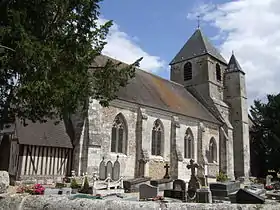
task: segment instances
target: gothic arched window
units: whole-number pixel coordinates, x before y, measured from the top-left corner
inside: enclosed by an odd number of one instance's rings
[[[214,138],[211,138],[209,145],[209,162],[212,163],[217,162],[217,146],[216,142]]]
[[[163,143],[164,135],[163,126],[160,120],[158,118],[154,123],[154,125],[152,131],[152,155],[159,155],[157,156],[163,155]]]
[[[216,67],[216,77],[217,81],[221,81],[222,79],[221,69],[219,64],[217,62]]]
[[[184,141],[184,158],[189,158],[187,159],[194,158],[194,140],[193,136],[192,131],[188,128],[185,134]]]
[[[192,64],[189,62],[187,62],[184,66],[184,81],[191,80],[192,78]]]
[[[126,153],[127,139],[127,128],[125,119],[123,115],[122,114],[118,114],[115,118],[113,123],[111,137],[111,152],[124,153]]]

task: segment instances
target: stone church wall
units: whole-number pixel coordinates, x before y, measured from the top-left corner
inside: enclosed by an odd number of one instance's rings
[[[146,145],[146,148],[149,148],[150,155],[149,168],[149,176],[154,179],[158,179],[163,178],[164,174],[165,176],[165,171],[164,166],[166,162],[170,163],[170,140],[171,132],[170,134],[171,128],[171,118],[166,113],[150,108],[147,111],[148,118],[147,121],[148,125],[148,129],[150,129],[150,132],[147,132],[148,136],[144,137],[150,140],[148,145]],[[163,126],[164,138],[163,145],[164,143],[163,150],[163,155],[161,156],[157,156],[151,155],[151,150],[152,130],[154,123],[159,118]]]
[[[178,135],[179,135],[179,143],[178,141],[179,148],[184,156],[184,140],[187,129],[190,129],[192,133],[194,141],[194,160],[197,161],[198,159],[198,128],[199,130],[198,126],[199,122],[196,120],[190,118],[182,117],[181,117],[179,123],[180,121],[180,127]],[[190,178],[191,174],[190,170],[186,168],[189,163],[190,159],[186,158],[183,157],[183,161],[178,165],[179,169],[178,170],[178,178],[184,180],[188,182]]]
[[[88,173],[98,172],[98,168],[101,161],[103,157],[106,162],[110,160],[113,162],[119,157],[121,176],[128,177],[134,177],[135,154],[136,150],[135,138],[136,138],[135,134],[137,115],[137,109],[129,108],[120,108],[111,106],[107,108],[101,107],[97,101],[93,101],[90,106],[88,115],[89,121],[89,136],[88,169]],[[120,153],[111,153],[111,131],[113,123],[115,118],[120,112],[123,115],[126,121],[128,133],[127,138],[127,150],[126,154]]]
[[[136,127],[137,125],[139,105],[117,100],[116,100],[107,108],[102,108],[97,101],[93,101],[90,105],[88,113],[88,130],[89,134],[87,160],[87,172],[91,174],[94,172],[98,173],[100,163],[104,157],[105,162],[110,161],[114,162],[119,155],[120,168],[121,176],[128,178],[132,178],[136,175],[137,147],[136,143],[137,136]],[[205,128],[202,139],[203,139],[202,148],[199,148],[198,141],[201,141],[200,136],[201,131],[200,126],[200,121],[197,119],[190,118],[183,116],[178,116],[180,126],[176,131],[176,140],[177,149],[183,156],[183,160],[178,161],[177,157],[170,154],[175,154],[177,150],[171,149],[172,141],[176,141],[175,140],[171,132],[172,130],[172,120],[175,114],[148,107],[140,107],[145,109],[146,118],[145,130],[142,136],[142,143],[141,147],[147,149],[149,158],[148,165],[145,169],[145,176],[149,176],[153,179],[158,179],[163,178],[165,171],[164,165],[167,164],[176,163],[176,178],[182,179],[186,181],[190,180],[190,170],[187,169],[190,159],[184,158],[184,139],[187,129],[190,129],[194,140],[194,160],[198,162],[198,157],[200,153],[204,154],[205,158],[207,158],[210,140],[213,136],[217,145],[217,165],[219,162],[219,126],[209,123],[205,123]],[[111,131],[114,119],[120,112],[125,118],[128,130],[127,147],[127,154],[111,153]],[[158,118],[163,126],[164,136],[163,147],[162,145],[163,152],[161,156],[155,156],[151,154],[152,130],[154,123]],[[170,160],[175,157],[177,160]]]

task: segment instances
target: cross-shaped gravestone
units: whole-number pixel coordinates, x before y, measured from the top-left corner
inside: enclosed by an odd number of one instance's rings
[[[190,161],[190,164],[188,165],[187,166],[188,169],[191,169],[191,176],[190,180],[188,184],[188,195],[191,200],[194,200],[196,196],[196,190],[200,188],[200,184],[198,179],[195,174],[195,169],[199,167],[197,163],[194,163],[194,161],[192,158]]]
[[[166,170],[164,177],[164,179],[169,179],[170,178],[169,171],[170,166],[166,163],[166,165],[164,167]]]
[[[191,176],[195,176],[195,169],[198,168],[198,164],[193,162],[195,161],[192,159],[191,158],[190,163],[191,164],[187,165],[188,170],[189,169],[191,169]]]

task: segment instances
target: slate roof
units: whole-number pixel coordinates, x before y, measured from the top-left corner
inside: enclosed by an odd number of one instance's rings
[[[217,59],[227,65],[227,61],[221,56],[219,52],[210,42],[206,36],[204,36],[204,35],[200,29],[197,29],[194,33],[181,49],[179,52],[173,59],[170,63],[170,65],[173,64],[199,56],[207,54]]]
[[[17,120],[16,125],[16,130],[18,138],[19,144],[30,145],[42,146],[55,147],[69,148],[73,148],[71,141],[68,135],[67,135],[65,127],[63,122],[62,121],[57,125],[54,124],[55,120],[50,120],[45,123],[41,123],[37,122],[38,123],[27,122],[28,126],[25,126]]]
[[[193,95],[185,89],[183,85],[167,80],[155,75],[140,69],[137,69],[135,78],[131,79],[126,87],[120,89],[118,93],[118,99],[130,102],[141,105],[152,107],[156,109],[160,109],[195,118],[216,123],[220,123]],[[96,60],[97,63],[94,65],[102,66],[106,61],[110,57],[104,56],[99,56]]]
[[[232,54],[232,55],[229,62],[228,67],[229,71],[240,71],[244,72],[243,71],[241,67],[234,54]]]

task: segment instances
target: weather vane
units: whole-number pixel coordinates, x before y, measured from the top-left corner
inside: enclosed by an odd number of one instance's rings
[[[198,30],[200,27],[200,17],[202,16],[198,15],[197,18],[198,26]]]

